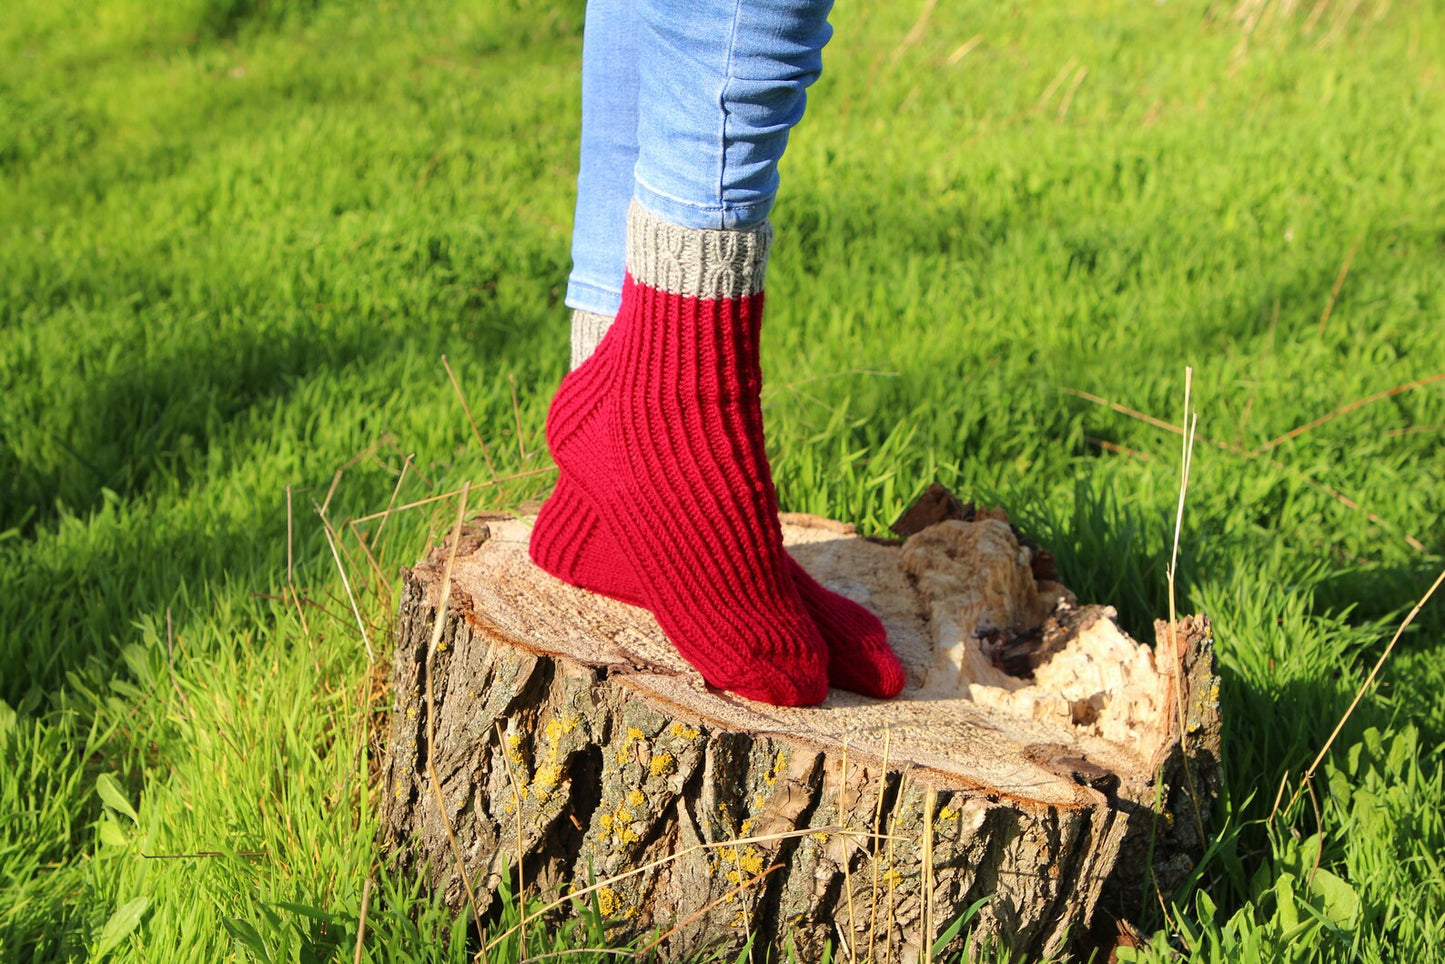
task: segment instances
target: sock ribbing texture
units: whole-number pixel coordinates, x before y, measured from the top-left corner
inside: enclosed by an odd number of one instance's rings
[[[573,585],[637,606],[646,606],[645,589],[596,508],[565,472],[536,519],[536,528],[549,537],[538,542],[546,546],[546,556],[536,560],[551,573]],[[824,587],[789,556],[789,573],[806,610],[819,630],[828,649],[829,685],[879,699],[893,698],[901,691],[907,679],[901,664],[888,643],[886,631],[879,619],[863,606]]]
[[[661,221],[634,204],[628,218],[628,268],[618,320],[603,339],[614,359],[612,365],[583,365],[565,379],[548,415],[548,441],[559,467],[597,510],[643,590],[644,601],[674,645],[711,685],[774,704],[805,705],[822,701],[827,689],[827,650],[792,581],[778,523],[776,497],[763,445],[758,344],[763,298],[761,289],[771,235],[768,227],[742,232],[687,229]],[[559,558],[576,557],[596,535],[580,525],[552,525],[560,510],[543,527],[545,512],[531,538],[533,557],[546,569]]]
[[[538,518],[531,550],[539,565],[569,583],[635,605],[647,605],[643,585],[595,504],[565,470]],[[901,665],[889,646],[882,622],[864,607],[823,587],[789,556],[787,570],[806,608],[828,647],[828,681],[835,686],[879,698],[889,698],[900,692],[906,679]],[[685,230],[636,217],[631,256],[640,273],[678,288],[701,288],[706,277],[713,293],[728,293],[760,287],[764,259],[755,252],[729,271],[705,271],[710,262],[737,260],[735,240],[730,254],[718,255],[718,237],[710,250],[704,250],[708,238],[689,237]],[[572,376],[572,395],[601,399],[611,385],[615,341],[599,352],[588,372]],[[613,319],[593,314],[588,320],[605,334]],[[574,314],[574,347],[578,329]],[[596,423],[582,431],[598,431]]]

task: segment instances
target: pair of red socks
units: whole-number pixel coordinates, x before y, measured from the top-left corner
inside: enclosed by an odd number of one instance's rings
[[[681,228],[656,219],[635,204],[629,215],[627,273],[619,315],[594,355],[564,379],[547,417],[547,436],[561,478],[538,517],[529,548],[538,566],[574,585],[649,609],[680,653],[715,687],[779,706],[821,703],[830,685],[886,699],[900,692],[905,677],[880,621],[866,609],[818,585],[783,549],[775,491],[764,449],[758,352],[769,230],[719,231]]]

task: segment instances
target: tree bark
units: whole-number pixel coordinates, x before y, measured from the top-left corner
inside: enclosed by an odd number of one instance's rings
[[[780,709],[710,690],[669,645],[649,613],[565,585],[534,567],[525,553],[531,518],[483,517],[462,529],[438,637],[433,641],[449,544],[406,574],[398,618],[393,713],[384,772],[383,839],[394,865],[425,877],[459,913],[469,913],[464,872],[485,915],[504,876],[555,896],[598,884],[588,895],[624,939],[632,935],[673,961],[715,948],[794,949],[803,961],[818,960],[831,940],[835,955],[892,961],[926,960],[952,923],[974,906],[974,917],[939,946],[944,954],[992,939],[1030,957],[1056,953],[1100,916],[1136,911],[1157,885],[1166,893],[1188,873],[1205,844],[1210,806],[1219,786],[1218,689],[1209,624],[1202,616],[1157,625],[1153,648],[1130,641],[1107,606],[1080,606],[1051,576],[1045,554],[1018,539],[1005,520],[952,512],[898,546],[858,538],[847,526],[814,517],[784,516],[789,551],[824,584],[867,605],[883,619],[910,675],[903,696],[886,703],[835,690],[820,708]]]

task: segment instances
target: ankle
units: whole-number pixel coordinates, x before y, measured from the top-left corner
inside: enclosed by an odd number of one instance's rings
[[[577,309],[572,312],[571,323],[571,370],[575,371],[594,354],[613,322],[614,316]]]

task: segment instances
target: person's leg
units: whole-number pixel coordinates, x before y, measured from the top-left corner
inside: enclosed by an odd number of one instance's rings
[[[639,196],[650,209],[674,222],[695,227],[749,227],[761,222],[771,207],[778,185],[777,161],[782,157],[789,131],[803,116],[806,89],[821,71],[821,49],[832,34],[826,18],[832,3],[807,0],[783,5],[733,2],[680,4],[672,0],[589,0],[584,28],[581,151],[567,303],[574,311],[571,321],[572,369],[578,367],[597,347],[616,314],[621,299],[627,207],[634,193],[634,170],[639,157],[640,92],[646,90],[648,161],[637,175]],[[646,57],[638,44],[646,35]],[[698,202],[700,187],[710,196]]]
[[[571,338],[573,369],[593,353],[619,308],[623,281],[627,210],[635,187],[633,171],[638,155],[638,48],[641,25],[636,0],[592,0],[587,4],[583,44],[581,148],[572,244],[573,265],[568,281],[565,303],[573,309]]]
[[[901,689],[902,673],[876,617],[816,584],[782,552],[775,496],[762,443],[757,348],[768,232],[763,222],[777,189],[777,167],[789,130],[802,115],[803,90],[818,75],[820,46],[827,40],[826,3],[722,3],[700,6],[650,2],[641,63],[638,198],[629,219],[626,280],[618,335],[610,338],[606,362],[571,375],[549,417],[549,440],[564,472],[538,523],[533,558],[564,579],[651,607],[682,652],[715,684],[774,702],[808,702],[813,644],[797,619],[798,604],[828,638],[829,674],[838,685],[885,697]],[[722,665],[712,645],[728,620]],[[791,675],[801,687],[779,682]]]
[[[833,0],[637,0],[644,31],[639,63],[639,157],[635,169],[636,197],[646,210],[667,222],[691,228],[742,230],[760,225],[771,209],[779,184],[779,166],[792,128],[803,118],[807,89],[822,72],[821,50],[833,33],[827,19]]]

